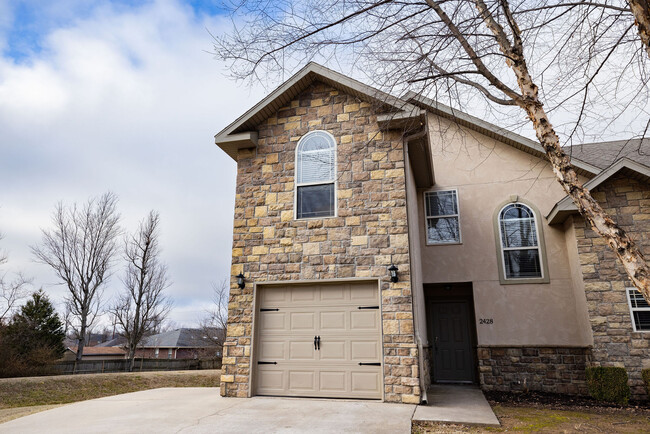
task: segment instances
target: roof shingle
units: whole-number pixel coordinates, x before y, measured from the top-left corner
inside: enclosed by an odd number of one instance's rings
[[[601,169],[605,169],[622,158],[628,158],[633,161],[650,166],[650,137],[643,139],[636,139],[602,142],[576,145],[564,148],[565,153],[571,157],[588,163]]]

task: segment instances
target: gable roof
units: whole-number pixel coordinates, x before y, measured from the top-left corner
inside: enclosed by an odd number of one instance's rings
[[[613,164],[608,167],[596,176],[584,184],[584,187],[591,191],[606,181],[619,172],[623,173],[633,178],[646,182],[650,180],[650,167],[646,165],[636,162],[626,157],[618,160]],[[549,224],[561,223],[571,214],[578,212],[578,208],[568,195],[556,203],[546,218]]]
[[[105,342],[96,345],[96,347],[115,347],[122,346],[126,344],[126,338],[118,335],[114,338]]]
[[[426,97],[412,91],[408,91],[402,98],[434,114],[444,118],[450,119],[461,125],[469,128],[482,134],[514,147],[525,152],[541,158],[545,158],[545,152],[541,145],[537,142],[466,113],[448,106]],[[579,174],[586,176],[592,176],[600,172],[600,168],[593,165],[579,158],[572,156],[571,163]]]
[[[140,347],[177,348],[185,347],[188,348],[198,348],[215,346],[206,334],[206,330],[200,329],[183,328],[175,330],[150,336],[144,339]]]
[[[417,107],[401,99],[381,91],[316,63],[310,62],[299,71],[229,125],[215,135],[215,143],[236,161],[237,149],[256,147],[257,143],[257,132],[253,130],[259,124],[270,117],[287,104],[314,82],[319,81],[329,85],[338,90],[366,101],[378,103],[394,112],[398,112],[400,118],[409,118],[422,112]]]

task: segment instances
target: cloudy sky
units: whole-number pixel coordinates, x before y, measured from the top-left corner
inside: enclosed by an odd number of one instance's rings
[[[210,53],[213,35],[227,30],[230,21],[208,0],[153,0],[149,1],[107,0],[59,0],[50,3],[37,0],[1,0],[0,5],[0,231],[5,235],[0,247],[10,255],[5,271],[23,271],[34,279],[34,287],[44,287],[58,304],[65,293],[48,267],[34,262],[29,247],[40,241],[40,228],[48,227],[56,202],[81,202],[110,190],[118,195],[124,228],[132,231],[151,208],[161,213],[163,258],[168,264],[173,284],[168,290],[176,305],[170,318],[178,324],[193,326],[211,300],[210,282],[229,278],[236,164],[214,145],[213,135],[261,98],[265,90],[243,87],[227,78],[225,69]],[[107,296],[120,289],[120,280],[114,277],[107,287]]]

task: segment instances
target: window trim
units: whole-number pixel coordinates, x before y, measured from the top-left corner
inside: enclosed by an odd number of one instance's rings
[[[509,200],[502,202],[496,209],[493,216],[493,226],[495,238],[495,246],[497,254],[497,261],[500,285],[530,284],[543,283],[550,283],[544,233],[542,229],[542,225],[539,211],[535,205],[517,196],[512,196]],[[504,256],[504,251],[501,234],[500,214],[506,206],[518,203],[524,205],[532,211],[534,217],[537,234],[539,256],[540,260],[541,277],[523,278],[507,278],[506,274]],[[512,250],[524,250],[522,249],[509,249]]]
[[[308,132],[301,137],[296,146],[294,153],[294,181],[293,196],[294,220],[304,221],[313,220],[320,220],[328,218],[334,218],[338,217],[338,144],[335,137],[328,131],[324,130],[314,130]],[[325,133],[333,140],[334,146],[334,180],[330,182],[320,182],[298,183],[297,174],[298,176],[298,151],[303,140],[311,134],[316,132]],[[319,185],[327,185],[334,184],[334,215],[323,217],[306,217],[298,218],[297,213],[297,192],[299,187]]]
[[[650,333],[650,329],[646,330],[638,330],[636,326],[636,322],[634,318],[634,311],[650,311],[650,307],[633,307],[631,301],[630,295],[630,291],[633,290],[639,292],[637,288],[633,287],[626,287],[625,289],[628,306],[630,313],[630,317],[633,331],[639,333]]]
[[[461,214],[459,197],[458,188],[454,187],[450,187],[446,188],[437,188],[428,190],[423,192],[423,203],[424,225],[425,246],[435,246],[458,245],[463,244],[461,222]],[[459,241],[439,242],[429,242],[428,233],[428,219],[433,218],[447,218],[450,217],[457,217],[458,219]],[[446,192],[448,191],[454,191],[456,196],[457,214],[443,215],[433,217],[427,216],[427,194],[432,193]]]

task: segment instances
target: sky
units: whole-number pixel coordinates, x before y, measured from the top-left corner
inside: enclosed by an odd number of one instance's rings
[[[80,203],[110,190],[118,195],[123,229],[132,232],[152,208],[160,212],[162,258],[168,265],[172,284],[167,291],[175,305],[169,318],[180,326],[195,326],[211,303],[211,283],[229,279],[231,254],[236,164],[214,144],[213,135],[262,98],[264,89],[245,87],[228,78],[226,68],[211,53],[213,36],[228,30],[230,21],[216,2],[192,0],[59,0],[50,3],[39,0],[0,0],[0,204],[0,248],[10,257],[3,269],[10,274],[19,271],[33,278],[33,289],[43,288],[60,308],[66,290],[47,266],[35,262],[29,248],[41,241],[41,228],[51,228],[51,216],[57,202]],[[105,290],[107,301],[121,288],[119,263]]]

